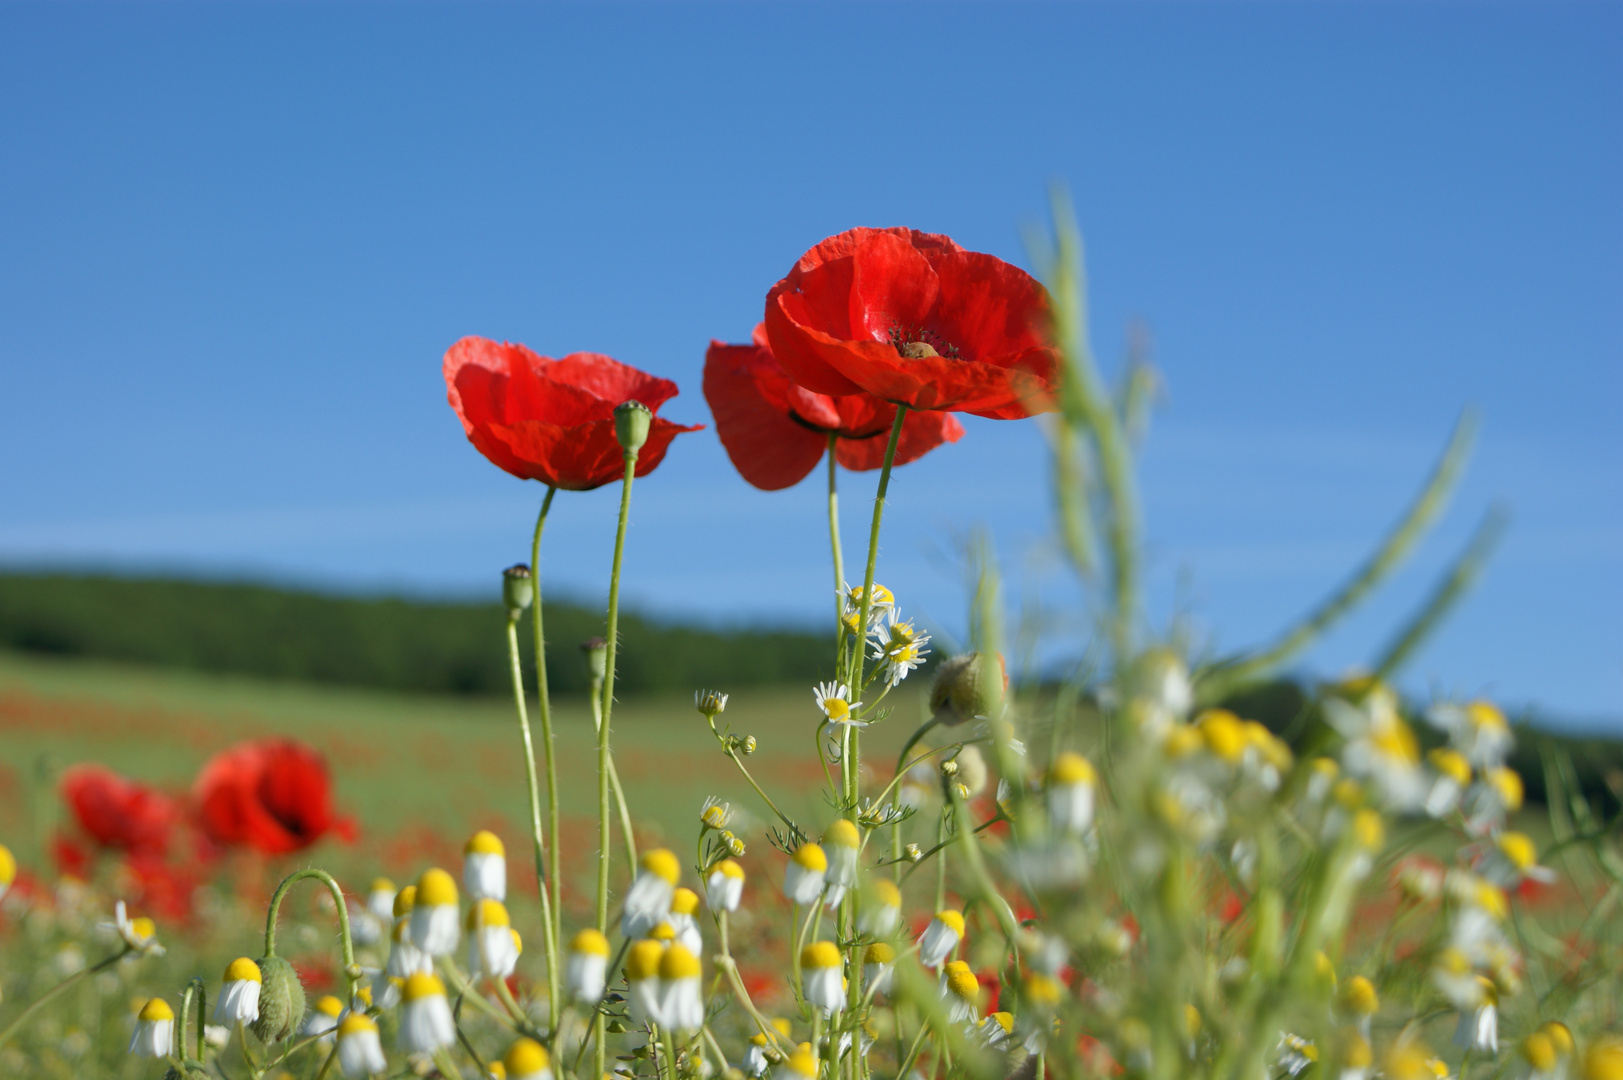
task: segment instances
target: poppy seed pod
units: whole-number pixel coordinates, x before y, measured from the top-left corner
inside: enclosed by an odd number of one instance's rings
[[[937,671],[931,692],[930,704],[934,721],[945,726],[954,726],[976,718],[987,718],[1007,689],[1008,677],[1001,655],[997,656],[998,674],[1001,678],[1002,690],[994,695],[994,688],[984,676],[981,653],[969,653],[954,657],[943,663]]]
[[[529,608],[533,601],[534,593],[533,581],[529,567],[521,562],[503,570],[503,602],[510,616],[515,618],[521,612]]]
[[[296,969],[283,957],[269,956],[256,961],[262,977],[258,1018],[252,1025],[253,1032],[262,1042],[269,1043],[285,1038],[300,1028],[306,1008],[305,992]]]
[[[584,655],[586,661],[589,677],[594,680],[601,680],[606,678],[607,659],[606,661],[607,641],[599,636],[583,641],[580,647]]]
[[[648,439],[654,414],[648,407],[635,400],[629,400],[614,408],[615,431],[618,442],[627,455],[634,458]]]

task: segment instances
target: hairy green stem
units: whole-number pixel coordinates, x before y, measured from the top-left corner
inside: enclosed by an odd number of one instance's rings
[[[267,958],[275,956],[275,937],[280,904],[291,886],[301,880],[315,878],[327,887],[334,902],[340,926],[344,971],[351,997],[361,976],[360,969],[355,962],[347,904],[341,888],[332,876],[320,868],[306,868],[295,872],[283,880],[275,891],[268,906],[264,954]]]
[[[560,814],[548,679],[546,667],[542,588],[539,560],[542,533],[557,488],[549,485],[540,510],[532,538],[531,553],[533,628],[538,701],[537,711],[541,726],[548,789],[548,831],[552,839],[549,872],[539,884],[541,891],[551,887],[550,903],[543,904],[543,917],[546,922],[550,1023],[556,1030],[561,992],[561,965],[559,961],[562,909],[561,882]],[[534,758],[527,722],[523,726],[537,848],[538,872],[542,848],[534,771]]]
[[[135,950],[127,944],[124,949],[68,977],[33,1002],[0,1032],[0,1048],[21,1029],[41,1008],[81,981],[112,966]]]
[[[532,845],[543,924],[542,945],[546,965],[549,991],[554,982],[554,974],[560,967],[557,951],[551,897],[549,893],[545,843],[541,813],[539,784],[536,770],[534,750],[526,707],[515,618],[510,617],[507,624],[507,634],[514,695],[524,752],[529,801]],[[539,607],[540,599],[538,592],[532,603]]]

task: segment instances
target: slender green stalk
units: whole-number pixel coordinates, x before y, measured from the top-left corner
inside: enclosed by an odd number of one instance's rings
[[[844,598],[842,594],[845,585],[841,539],[839,525],[836,481],[837,477],[837,467],[836,452],[838,435],[831,431],[828,436],[827,469],[827,503],[835,585],[836,607],[836,626],[844,613]]]
[[[542,945],[547,968],[549,991],[554,984],[554,975],[559,969],[551,899],[548,886],[544,835],[541,814],[539,784],[536,770],[534,749],[524,695],[516,619],[510,617],[507,624],[507,634],[514,695],[523,745],[530,808],[532,845],[543,922]],[[538,592],[531,603],[538,607],[540,599]],[[550,1017],[556,1019],[555,1010]]]
[[[600,721],[598,731],[599,801],[599,835],[600,839],[596,925],[599,932],[607,934],[608,886],[608,870],[611,856],[609,828],[610,737],[617,650],[620,585],[630,502],[638,454],[636,450],[624,451],[625,466],[611,572],[606,631],[605,673],[601,692]],[[605,1021],[600,1010],[594,1022],[594,1075],[603,1076],[606,1060]],[[626,830],[628,844],[631,834]]]
[[[183,1056],[188,1036],[188,1023],[187,1016],[190,1011],[192,1002],[196,1000],[196,1059],[200,1061],[204,1058],[205,1044],[204,1034],[206,1003],[206,986],[200,977],[194,977],[188,984],[184,992],[178,1013],[179,1027],[175,1045]]]
[[[0,1030],[0,1047],[4,1046],[44,1006],[86,978],[112,966],[135,950],[127,945],[122,950],[68,977],[33,1002],[7,1026]]]
[[[555,962],[559,955],[562,911],[561,883],[560,812],[548,680],[545,659],[545,644],[540,563],[540,548],[544,526],[557,488],[549,485],[540,510],[532,538],[531,555],[533,627],[538,700],[538,717],[541,725],[548,791],[548,831],[552,838],[549,872],[551,890],[550,913],[543,909],[549,943],[549,1013],[551,1026],[556,1030],[561,992],[561,964]],[[533,753],[525,724],[526,755],[529,760],[532,805],[535,800]],[[540,888],[545,890],[549,882],[541,881]]]
[[[1388,679],[1418,648],[1471,587],[1503,535],[1508,523],[1508,512],[1496,506],[1484,517],[1467,545],[1415,614],[1386,648],[1373,666],[1373,679],[1380,681]]]
[[[325,871],[317,868],[306,868],[295,872],[283,880],[274,892],[268,908],[264,954],[267,958],[275,956],[275,937],[280,904],[291,886],[303,879],[316,879],[326,886],[334,902],[340,926],[344,971],[352,996],[362,974],[355,962],[347,904],[341,888],[333,877]]]

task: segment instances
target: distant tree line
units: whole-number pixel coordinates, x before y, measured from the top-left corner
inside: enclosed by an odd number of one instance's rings
[[[500,604],[343,596],[260,585],[51,573],[0,573],[0,648],[305,682],[366,686],[398,691],[461,694],[510,694],[504,610]],[[817,681],[832,665],[832,641],[826,636],[786,629],[715,629],[663,623],[622,611],[616,683],[627,692],[689,691],[699,688]],[[585,692],[587,677],[579,643],[604,634],[604,611],[565,602],[547,602],[544,609],[549,684],[555,693]],[[534,685],[531,621],[527,614],[520,626],[528,685]]]

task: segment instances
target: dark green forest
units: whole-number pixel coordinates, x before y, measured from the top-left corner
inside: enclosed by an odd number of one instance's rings
[[[84,575],[0,573],[0,649],[319,683],[365,686],[398,691],[461,694],[510,694],[505,614],[500,604],[341,596],[258,585]],[[819,635],[780,629],[717,630],[665,624],[622,611],[616,682],[626,692],[692,691],[697,688],[816,681],[831,664],[831,642]],[[556,693],[583,692],[588,685],[579,643],[604,633],[604,611],[549,601],[544,610],[549,684]],[[528,678],[533,679],[531,621],[526,615],[519,629]]]

